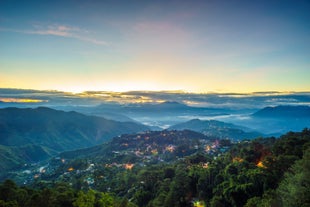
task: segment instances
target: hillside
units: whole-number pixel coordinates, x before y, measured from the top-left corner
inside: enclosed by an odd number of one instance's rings
[[[188,130],[178,131],[174,130],[170,131],[165,130],[163,131],[149,131],[136,134],[124,134],[114,138],[108,142],[91,147],[70,151],[63,152],[50,160],[48,165],[43,164],[46,172],[42,175],[46,180],[55,179],[63,173],[56,169],[62,166],[68,166],[70,160],[73,160],[72,168],[77,169],[88,165],[83,160],[92,160],[92,162],[99,163],[103,165],[121,166],[132,165],[147,165],[174,162],[184,157],[195,153],[204,152],[211,154],[220,153],[220,145],[221,141],[208,137],[200,133]],[[29,166],[11,173],[10,174],[2,173],[2,179],[7,178],[12,178],[17,181],[22,183],[27,182],[29,183],[33,181],[33,178],[37,173],[38,166]],[[23,174],[25,170],[31,171],[35,174],[31,176]],[[22,161],[16,158],[15,159],[21,163]],[[231,142],[224,141],[226,144]],[[64,171],[68,169],[60,169]]]
[[[0,145],[0,172],[6,172],[7,170],[16,169],[21,167],[25,164],[30,163],[37,162],[41,160],[44,160],[50,157],[50,154],[45,149],[40,146],[34,145],[28,145],[17,147],[15,147]]]
[[[305,118],[310,119],[310,107],[308,106],[288,106],[282,105],[284,106],[266,107],[258,111],[251,116],[257,117],[264,118]]]
[[[204,120],[194,119],[187,122],[174,125],[169,128],[171,130],[182,130],[186,129],[191,130],[202,133],[208,136],[222,138],[226,138],[238,140],[242,139],[251,138],[256,138],[262,136],[263,136],[263,134],[256,132],[252,132],[248,129],[244,127],[235,125],[233,124],[222,122],[214,120]]]
[[[102,143],[116,136],[126,133],[131,133],[143,131],[149,129],[145,126],[140,124],[129,122],[120,122],[108,120],[100,117],[88,116],[75,112],[66,112],[43,107],[33,109],[29,108],[10,108],[0,109],[0,144],[7,146],[21,146],[31,144],[35,144],[57,152],[87,147]]]
[[[65,112],[43,107],[33,109],[29,108],[10,108],[0,109],[0,156],[1,160],[0,167],[1,174],[5,173],[9,170],[18,168],[24,165],[44,160],[55,154],[66,150],[70,150],[88,147],[102,143],[114,137],[124,133],[132,133],[147,130],[148,128],[140,124],[129,122],[117,122],[93,116],[88,116],[74,112]]]
[[[21,181],[34,188],[45,189],[38,192],[41,198],[40,202],[46,205],[51,201],[59,203],[66,201],[66,206],[72,206],[77,200],[82,201],[86,200],[92,203],[103,201],[125,201],[122,206],[126,206],[130,202],[130,206],[152,206],[157,207],[164,206],[231,206],[235,207],[244,206],[287,206],[306,206],[310,203],[309,196],[309,180],[310,132],[307,128],[300,132],[290,132],[278,138],[262,138],[234,143],[230,143],[225,140],[212,140],[201,134],[187,130],[181,131],[169,131],[141,133],[133,135],[124,135],[113,139],[108,143],[99,146],[77,151],[63,153],[43,166],[27,170],[30,174],[20,173],[16,174]],[[17,196],[17,191],[11,191],[10,200],[7,199],[6,189],[17,188],[11,181],[5,181],[0,187],[0,195],[5,202],[15,201],[21,203]],[[28,203],[34,203],[39,202],[32,196],[27,196]],[[167,159],[168,155],[173,155],[172,159]]]
[[[120,162],[124,154],[126,154],[127,158],[133,156],[137,159],[146,156],[150,156],[155,155],[158,157],[164,156],[166,159],[168,154],[174,157],[178,156],[182,157],[192,153],[198,149],[198,144],[199,146],[202,139],[208,142],[214,141],[216,139],[211,139],[203,134],[188,130],[178,131],[174,130],[170,131],[163,130],[165,131],[150,131],[142,133],[134,134],[125,134],[118,137],[113,138],[110,142],[104,144],[89,148],[66,152],[60,154],[59,156],[66,159],[90,157],[98,157],[102,160],[109,161],[112,159],[117,162]]]

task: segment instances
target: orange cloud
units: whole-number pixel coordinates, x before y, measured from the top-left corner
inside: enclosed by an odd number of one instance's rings
[[[47,102],[44,100],[34,99],[30,99],[16,98],[0,98],[0,102],[11,103],[36,103]]]

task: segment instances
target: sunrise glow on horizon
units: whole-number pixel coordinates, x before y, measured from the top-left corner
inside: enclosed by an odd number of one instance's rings
[[[14,88],[44,90],[56,90],[77,93],[85,91],[113,91],[117,92],[134,91],[180,91],[197,93],[220,92],[233,92],[248,93],[262,91],[310,91],[310,38],[310,26],[309,1],[295,1],[291,0],[281,1],[208,1],[101,1],[97,0],[38,1],[2,0],[0,4],[0,88]]]

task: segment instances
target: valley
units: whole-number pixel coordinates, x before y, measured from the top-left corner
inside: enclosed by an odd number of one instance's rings
[[[193,0],[132,0],[0,0],[0,207],[310,207],[310,4],[310,0]]]
[[[160,103],[102,103],[98,105],[83,106],[78,104],[73,106],[47,103],[7,104],[0,109],[0,170],[0,180],[5,183],[0,186],[0,191],[9,179],[22,188],[36,189],[42,198],[44,192],[49,189],[51,198],[58,202],[58,193],[53,190],[64,184],[65,192],[72,192],[65,202],[64,206],[77,206],[76,202],[85,197],[95,195],[94,206],[99,205],[99,200],[104,198],[119,204],[125,202],[124,206],[236,206],[247,206],[254,202],[259,203],[285,202],[282,197],[283,180],[291,168],[300,163],[307,164],[305,160],[308,155],[309,133],[310,120],[309,115],[310,107],[294,105],[251,108],[190,106],[179,102],[166,100]],[[270,194],[281,196],[276,198],[269,198]],[[28,202],[33,204],[32,197],[28,197]],[[3,199],[6,203],[11,201]]]
[[[300,193],[304,193],[306,189],[299,188],[297,182],[308,182],[309,178],[302,173],[309,173],[308,163],[309,155],[310,131],[306,129],[297,133],[291,132],[278,138],[262,138],[234,143],[229,140],[219,140],[191,131],[169,131],[141,133],[117,137],[102,145],[75,151],[65,152],[47,162],[33,165],[29,168],[19,172],[15,172],[13,179],[17,181],[24,181],[20,185],[37,189],[40,196],[45,199],[40,201],[41,204],[48,203],[58,195],[57,189],[62,185],[62,192],[72,192],[71,197],[64,197],[62,201],[71,205],[83,197],[93,194],[113,200],[114,204],[126,201],[126,205],[135,206],[198,206],[219,205],[246,206],[252,204],[278,203],[281,207],[289,194],[291,199],[299,200],[299,204],[307,202],[306,198],[299,197]],[[288,183],[298,190],[298,195],[292,195]],[[4,188],[5,182],[0,188],[0,192]],[[292,169],[297,177],[290,173]],[[93,205],[100,201],[94,200]],[[34,202],[31,197],[28,202]],[[301,172],[300,167],[305,167]],[[43,193],[48,190],[48,195]]]

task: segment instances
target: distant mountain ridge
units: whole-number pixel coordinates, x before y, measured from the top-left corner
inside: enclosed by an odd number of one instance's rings
[[[202,133],[208,136],[216,137],[221,138],[239,139],[252,138],[256,138],[262,136],[263,136],[263,134],[256,132],[252,131],[249,129],[245,127],[239,126],[229,123],[213,120],[206,120],[194,119],[189,121],[175,125],[170,127],[169,130],[182,130],[186,129],[191,130]]]
[[[203,114],[208,113],[208,114],[212,113],[212,114],[216,113],[217,114],[226,114],[227,110],[219,109],[215,108],[197,107],[190,106],[183,103],[178,102],[174,101],[164,101],[166,102],[158,103],[134,103],[126,105],[120,107],[119,110],[126,114],[129,112],[132,113],[148,113],[175,114],[182,114],[186,113]]]
[[[281,106],[270,107],[266,107],[260,110],[253,114],[252,115],[252,116],[256,117],[277,118],[309,118],[310,120],[310,107],[308,106],[299,106],[283,105],[279,105]]]
[[[199,108],[192,107],[178,102],[170,101],[165,101],[165,102],[153,104],[148,103],[138,104],[130,104],[122,108],[126,111],[131,111],[138,112],[142,111],[142,112],[146,111],[152,113],[158,113],[156,112],[164,113],[162,112],[169,113],[179,111],[194,110]]]
[[[158,105],[154,105],[160,108],[171,109],[180,109],[193,108],[189,106],[175,101],[165,101],[165,102],[157,104]]]
[[[57,151],[61,151],[90,146],[101,143],[108,140],[113,137],[126,133],[133,133],[149,129],[144,125],[130,122],[119,122],[105,119],[100,117],[92,116],[87,116],[73,111],[71,112],[66,112],[43,107],[39,107],[34,109],[28,108],[10,108],[0,109],[0,144],[11,146],[19,146],[27,144],[36,144],[44,146]]]
[[[134,133],[147,130],[149,128],[143,125],[131,122],[120,122],[108,120],[100,117],[91,116],[87,116],[73,111],[67,112],[52,109],[44,107],[36,108],[8,108],[0,109],[0,154],[1,162],[0,169],[9,169],[21,164],[29,162],[35,162],[43,160],[59,152],[93,146],[104,142],[116,136],[127,133]]]

